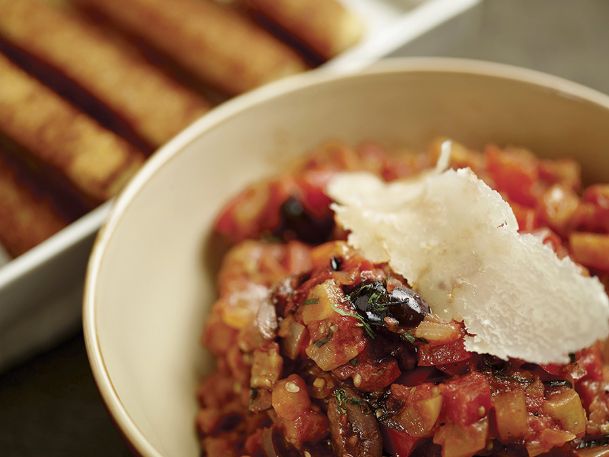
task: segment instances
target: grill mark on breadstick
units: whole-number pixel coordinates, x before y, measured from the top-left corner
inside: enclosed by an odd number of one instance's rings
[[[210,106],[199,95],[181,86],[148,62],[135,50],[115,38],[101,33],[95,26],[71,14],[49,6],[39,0],[0,0],[0,47],[29,72],[43,81],[107,127],[124,137],[141,149],[151,151],[162,144],[207,110]]]
[[[231,94],[241,93],[275,79],[305,70],[306,66],[297,54],[252,21],[235,11],[206,0],[173,0],[170,8],[165,0],[131,0],[127,3],[120,0],[78,0],[79,4],[103,14],[121,27],[140,37],[158,50],[170,55],[185,68],[203,80]]]
[[[155,146],[142,137],[123,119],[117,114],[97,100],[86,90],[76,83],[70,81],[55,68],[23,50],[9,44],[0,37],[0,52],[2,52],[29,74],[41,81],[80,110],[88,114],[104,127],[125,139],[136,148],[147,154],[154,152]]]
[[[0,151],[14,163],[16,163],[26,170],[27,174],[32,176],[39,186],[49,193],[50,197],[60,210],[62,215],[70,221],[75,220],[85,214],[94,207],[94,203],[89,199],[85,197],[55,169],[35,159],[35,154],[29,152],[26,148],[9,138],[0,131]]]
[[[49,193],[49,189],[44,187],[40,181],[44,181],[41,176],[36,176],[23,164],[16,161],[0,146],[0,242],[11,257],[17,257],[52,236],[70,223],[72,219],[66,215]]]
[[[235,4],[235,8],[252,18],[255,22],[279,40],[296,50],[303,59],[307,66],[311,68],[316,68],[326,62],[326,59],[311,49],[311,47],[263,14],[258,11],[241,4]]]
[[[116,194],[120,184],[127,179],[143,161],[143,155],[123,140],[102,127],[86,115],[77,111],[74,107],[39,82],[32,78],[0,54],[0,132],[30,152],[33,159],[51,168],[73,186],[73,188],[93,205],[100,203]]]
[[[194,74],[186,69],[174,58],[169,54],[163,52],[152,46],[141,36],[128,29],[117,22],[111,20],[108,16],[85,5],[79,4],[77,9],[70,10],[88,24],[93,24],[122,46],[127,46],[139,54],[147,62],[157,69],[172,81],[192,92],[202,95],[206,102],[212,106],[222,103],[228,99],[227,94],[207,84]]]
[[[323,58],[329,59],[341,53],[359,41],[363,32],[363,24],[359,19],[336,0],[245,0],[246,4],[251,8],[269,19],[285,31],[298,39]]]

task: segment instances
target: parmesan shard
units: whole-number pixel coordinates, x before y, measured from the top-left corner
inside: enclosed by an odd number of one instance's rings
[[[503,359],[517,358],[534,363],[568,363],[568,354],[590,345],[609,334],[609,300],[598,278],[583,276],[577,266],[568,258],[561,259],[535,235],[519,233],[516,219],[508,203],[467,168],[436,173],[432,172],[407,181],[385,183],[369,173],[341,173],[329,183],[328,193],[337,203],[333,205],[338,223],[350,231],[349,242],[373,262],[386,262],[398,273],[404,276],[441,318],[464,321],[468,334],[465,343],[468,351],[494,355]]]

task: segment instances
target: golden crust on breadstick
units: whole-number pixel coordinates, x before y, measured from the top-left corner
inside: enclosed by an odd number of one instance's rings
[[[82,90],[94,101],[88,113],[95,112],[96,104],[107,107],[114,116],[108,116],[122,123],[152,149],[161,145],[206,111],[209,105],[199,96],[176,83],[132,50],[119,45],[72,14],[50,6],[40,0],[0,0],[0,37],[5,47],[22,55],[22,59],[39,69],[44,66],[44,74],[36,75],[44,80],[65,79],[63,87],[71,99],[82,98]]]
[[[206,0],[128,0],[78,0],[80,4],[104,15],[120,27],[137,36],[155,48],[169,55],[178,63],[201,79],[230,94],[240,93],[281,77],[300,72],[306,69],[304,62],[295,52],[241,14],[231,9]]]
[[[78,111],[66,101],[16,66],[5,57],[0,54],[0,133],[29,152],[32,159],[45,165],[69,184],[87,201],[93,206],[115,195],[131,176],[143,163],[143,155],[137,150],[111,132],[103,128],[85,114]]]
[[[248,5],[298,39],[322,57],[330,59],[358,42],[363,32],[363,25],[359,18],[346,9],[336,0],[246,0]]]

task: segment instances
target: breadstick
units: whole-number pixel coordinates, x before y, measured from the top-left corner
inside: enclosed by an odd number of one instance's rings
[[[361,37],[363,30],[363,26],[361,22],[356,16],[346,9],[336,0],[246,0],[248,5],[298,39],[322,57],[326,59],[330,59],[355,44]]]
[[[57,206],[46,190],[21,166],[4,151],[0,149],[0,242],[11,257],[17,257],[48,238],[66,226],[71,221]]]
[[[53,7],[40,0],[0,0],[0,47],[18,58],[20,63],[74,102],[93,116],[107,110],[102,121],[115,131],[150,150],[161,145],[206,111],[208,105],[200,96],[181,86],[150,64],[133,50],[123,47],[74,15]]]
[[[76,191],[92,206],[97,204],[115,195],[135,171],[139,168],[143,161],[143,155],[123,140],[104,128],[16,66],[5,57],[0,54],[0,133],[30,153],[31,159],[46,166],[60,177]]]
[[[275,79],[305,70],[305,64],[295,52],[238,12],[206,0],[128,0],[78,0],[80,4],[105,16],[121,28],[143,40],[153,47],[169,55],[179,64],[199,78],[230,94],[235,94],[243,92]]]

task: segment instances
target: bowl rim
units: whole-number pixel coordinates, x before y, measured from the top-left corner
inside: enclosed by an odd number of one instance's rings
[[[98,285],[98,278],[108,246],[120,220],[144,185],[174,156],[201,135],[240,112],[261,102],[271,100],[290,92],[345,79],[357,78],[368,75],[420,72],[457,73],[517,81],[544,88],[564,97],[580,99],[602,107],[609,111],[609,95],[557,76],[516,66],[479,60],[437,57],[407,57],[382,60],[365,69],[352,71],[348,70],[322,69],[284,79],[270,84],[228,101],[203,116],[176,136],[154,154],[134,177],[114,202],[109,216],[96,237],[88,264],[83,299],[83,327],[86,350],[95,381],[107,408],[126,439],[138,454],[148,457],[162,457],[161,453],[146,438],[124,406],[107,369],[98,336],[99,332],[96,323],[96,292]]]

